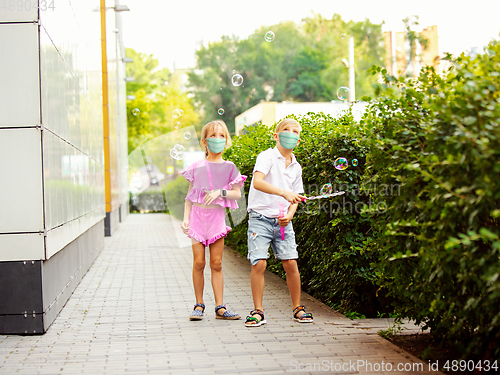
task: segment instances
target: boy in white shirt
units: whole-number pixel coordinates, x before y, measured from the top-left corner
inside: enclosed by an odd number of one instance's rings
[[[301,323],[309,323],[314,321],[311,314],[305,312],[305,307],[300,304],[301,290],[300,276],[296,260],[298,256],[293,228],[291,221],[296,211],[299,202],[305,200],[302,180],[302,168],[291,151],[299,142],[301,127],[297,121],[292,119],[285,119],[278,124],[273,137],[277,142],[275,148],[264,151],[258,155],[253,173],[248,202],[249,219],[248,232],[248,258],[252,263],[251,278],[251,285],[254,304],[254,309],[246,319],[245,325],[249,327],[256,327],[266,323],[263,308],[264,274],[267,264],[269,243],[271,245],[276,258],[281,260],[286,274],[287,283],[292,301],[294,318]],[[281,204],[284,210],[284,217],[279,217]],[[285,227],[285,236],[283,241],[280,228]]]

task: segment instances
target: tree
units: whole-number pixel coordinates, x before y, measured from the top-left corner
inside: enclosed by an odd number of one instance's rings
[[[135,78],[134,82],[127,82],[127,95],[134,95],[135,99],[127,100],[128,144],[129,154],[147,139],[151,139],[174,130],[178,121],[180,127],[192,125],[200,126],[199,120],[200,116],[195,110],[191,100],[187,93],[182,93],[175,83],[176,77],[166,68],[158,69],[159,61],[152,56],[137,52],[130,48],[126,49],[127,56],[132,58],[133,62],[127,65],[127,75]],[[178,118],[173,117],[173,111],[177,109],[183,110],[183,115]]]
[[[381,25],[372,24],[368,21],[345,23],[338,14],[330,20],[314,14],[299,27],[294,22],[285,22],[269,27],[261,27],[243,41],[233,37],[223,36],[220,41],[211,43],[197,51],[197,68],[189,76],[190,86],[195,96],[196,104],[203,113],[206,121],[218,117],[226,121],[230,129],[234,131],[234,117],[263,100],[280,101],[329,101],[336,98],[336,92],[339,87],[348,85],[348,73],[341,59],[347,57],[349,35],[354,35],[356,52],[356,96],[373,95],[373,85],[377,79],[366,72],[372,65],[382,65],[384,51]],[[232,86],[231,77],[235,74],[242,74],[244,81],[241,86]],[[275,34],[275,39],[271,42],[266,41],[265,36],[270,30]],[[221,116],[217,115],[218,108],[223,108],[225,113]]]

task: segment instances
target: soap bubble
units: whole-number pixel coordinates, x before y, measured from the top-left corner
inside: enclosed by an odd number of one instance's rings
[[[166,86],[168,86],[169,82],[167,81],[165,81],[164,84]]]
[[[223,108],[219,108],[218,110],[218,114],[221,115],[223,115],[225,111],[224,110]]]
[[[326,183],[328,184],[323,185],[320,190],[320,195],[324,196],[332,193],[332,184],[330,183]]]
[[[347,34],[342,33],[344,34],[341,34],[341,39],[345,39],[346,35]]]
[[[133,115],[136,116],[140,113],[140,110],[137,108],[136,108],[132,110]]]
[[[337,170],[344,170],[348,168],[348,162],[346,158],[344,157],[339,157],[334,161],[334,165]]]
[[[172,114],[174,118],[178,118],[182,116],[184,113],[185,112],[181,109],[175,109]]]
[[[189,132],[185,132],[184,135],[184,137],[186,140],[191,138],[191,133]]]
[[[232,73],[233,75],[236,74],[236,70],[233,70]]]
[[[270,31],[268,31],[265,35],[265,41],[270,42],[271,42],[275,39],[275,35],[274,32]]]
[[[242,85],[243,81],[244,81],[243,76],[239,74],[236,74],[232,76],[232,82],[233,86],[238,86]]]
[[[337,90],[337,97],[341,100],[345,100],[349,97],[348,96],[350,89],[347,87],[343,86]]]
[[[170,153],[171,157],[177,160],[181,160],[184,158],[185,148],[181,145],[176,143],[170,151]]]
[[[176,129],[179,129],[181,127],[181,123],[180,122],[176,122],[174,125],[175,130]]]
[[[351,163],[352,163],[353,166],[357,166],[358,164],[358,160],[357,159],[353,159]]]

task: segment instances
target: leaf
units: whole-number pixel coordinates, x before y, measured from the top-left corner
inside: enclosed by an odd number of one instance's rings
[[[470,125],[474,124],[477,120],[477,117],[473,116],[468,116],[466,117],[465,117],[463,121],[464,125]]]

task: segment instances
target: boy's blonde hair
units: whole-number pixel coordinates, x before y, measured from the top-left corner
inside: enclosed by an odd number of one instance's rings
[[[281,132],[287,125],[294,124],[298,126],[300,132],[302,130],[301,126],[295,119],[287,118],[283,120],[276,126],[275,133],[277,134]]]
[[[202,129],[201,134],[201,138],[200,143],[202,147],[206,146],[202,143],[203,140],[207,138],[208,133],[215,127],[219,125],[220,126],[222,127],[226,140],[226,148],[230,147],[232,143],[231,141],[231,137],[228,129],[227,126],[224,121],[220,120],[215,120],[206,124]],[[205,148],[205,155],[208,156],[208,150]]]

